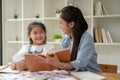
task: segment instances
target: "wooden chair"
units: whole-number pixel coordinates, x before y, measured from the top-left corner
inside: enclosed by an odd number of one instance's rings
[[[99,64],[100,68],[101,66],[102,72],[111,73],[117,73],[117,65],[104,64]]]

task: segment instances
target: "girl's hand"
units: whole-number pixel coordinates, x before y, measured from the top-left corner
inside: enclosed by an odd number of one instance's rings
[[[19,61],[21,62],[16,62],[16,69],[22,71],[27,69],[27,66],[25,61]]]
[[[12,63],[10,66],[12,70],[16,70],[16,64],[17,63],[13,62]]]

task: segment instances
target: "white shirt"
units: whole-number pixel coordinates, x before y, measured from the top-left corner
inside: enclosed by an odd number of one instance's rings
[[[17,52],[13,57],[13,61],[18,62],[22,60],[25,60],[24,55],[29,53],[29,48],[31,52],[38,51],[39,53],[42,49],[42,53],[40,54],[44,54],[49,53],[54,51],[55,49],[54,45],[50,44],[38,45],[31,45],[31,49],[30,46],[30,44],[26,44],[28,45],[23,45],[19,51],[18,50],[18,54]]]

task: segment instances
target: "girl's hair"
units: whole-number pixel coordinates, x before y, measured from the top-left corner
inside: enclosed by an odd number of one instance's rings
[[[37,25],[44,30],[44,31],[46,35],[46,28],[44,24],[43,23],[34,21],[35,22],[30,23],[27,29],[28,31],[28,35],[31,33],[32,29],[34,26],[35,25]],[[30,44],[33,44],[33,42],[31,38],[29,38]],[[46,37],[45,35],[45,39],[44,43],[46,43]]]
[[[64,7],[63,9],[61,9],[60,13],[60,17],[66,21],[68,23],[70,23],[72,20],[75,24],[73,28],[72,27],[74,40],[71,54],[71,61],[75,60],[77,55],[78,49],[79,44],[83,33],[88,29],[88,25],[84,18],[82,13],[80,9],[76,7],[72,6],[68,6]]]

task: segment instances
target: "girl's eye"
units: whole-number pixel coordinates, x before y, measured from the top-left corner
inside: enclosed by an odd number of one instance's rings
[[[37,35],[35,34],[43,34],[45,32],[42,30],[38,31],[34,31],[30,33]]]
[[[33,34],[37,34],[37,32],[33,32]]]

